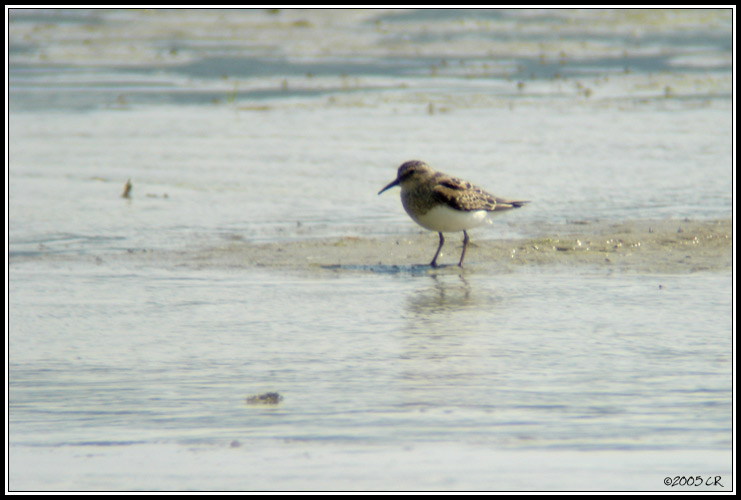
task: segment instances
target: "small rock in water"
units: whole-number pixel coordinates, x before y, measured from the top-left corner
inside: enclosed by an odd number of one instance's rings
[[[283,400],[283,396],[276,392],[269,392],[267,393],[250,396],[246,399],[247,404],[276,404]]]

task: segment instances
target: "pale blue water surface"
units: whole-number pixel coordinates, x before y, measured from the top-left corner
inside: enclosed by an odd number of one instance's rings
[[[530,206],[475,234],[477,239],[555,236],[567,221],[609,222],[652,219],[728,219],[732,215],[731,11],[157,11],[100,10],[10,11],[9,222],[8,298],[9,478],[11,490],[692,490],[664,485],[665,477],[702,475],[704,490],[732,488],[732,273],[647,274],[523,267],[514,273],[491,275],[474,266],[459,274],[229,267],[209,263],[207,250],[236,241],[251,243],[418,233],[394,196],[376,196],[404,160],[417,158],[504,196],[533,200]],[[279,405],[247,406],[245,397],[273,390],[285,397]],[[120,198],[127,178],[134,184],[131,199]]]

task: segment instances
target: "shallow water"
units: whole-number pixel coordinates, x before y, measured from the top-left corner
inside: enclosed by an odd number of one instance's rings
[[[714,271],[688,273],[689,265],[666,275],[637,267],[520,265],[515,270],[482,265],[487,238],[553,238],[580,225],[607,227],[625,221],[730,219],[732,212],[731,19],[721,11],[204,11],[79,10],[10,12],[9,217],[9,344],[10,486],[11,490],[252,489],[665,490],[664,477],[682,475],[722,476],[725,490],[731,487],[732,281],[726,265],[704,267]],[[314,242],[300,257],[328,245],[421,233],[402,211],[396,190],[377,197],[400,163],[413,157],[502,195],[532,200],[532,204],[472,233],[471,267],[430,273],[393,255],[289,267],[249,259],[255,244]],[[285,398],[277,405],[247,405],[246,397],[275,390]],[[283,263],[300,256],[296,245],[285,245]],[[128,178],[133,184],[130,199],[120,197]],[[459,250],[452,238],[444,262]],[[238,247],[226,260],[214,255]]]
[[[645,276],[488,275],[478,274],[399,275],[356,273],[312,276],[266,271],[186,271],[76,264],[42,269],[31,263],[13,266],[10,294],[11,320],[10,392],[11,442],[18,453],[61,447],[71,453],[129,454],[137,447],[148,454],[177,445],[229,452],[231,445],[259,454],[308,452],[321,442],[340,454],[353,449],[371,454],[371,463],[395,455],[401,446],[455,445],[460,453],[472,446],[495,461],[508,452],[609,451],[619,452],[672,451],[686,457],[684,465],[698,471],[703,450],[730,450],[730,293],[730,277],[717,275]],[[336,476],[330,471],[309,482],[292,483],[286,470],[285,488],[333,489]],[[277,390],[285,399],[275,406],[247,406],[247,395]],[[51,471],[43,481],[20,482],[19,489],[67,484]],[[566,478],[557,487],[602,489],[598,482],[571,482]],[[205,477],[180,483],[201,489],[221,489]],[[168,466],[161,468],[162,487],[179,489]],[[485,489],[513,488],[512,483],[488,483],[478,476],[472,484]],[[366,477],[359,484],[382,490],[400,485],[379,480],[373,487]],[[658,474],[640,485],[662,489]],[[731,476],[716,460],[710,473]],[[450,486],[469,490],[469,484],[458,477]],[[103,488],[128,488],[115,478]],[[71,458],[74,470],[85,465]]]

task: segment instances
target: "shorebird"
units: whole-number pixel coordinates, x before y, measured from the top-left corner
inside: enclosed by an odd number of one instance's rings
[[[438,267],[437,260],[444,243],[443,232],[464,232],[463,247],[458,266],[462,266],[469,240],[467,230],[489,222],[489,217],[495,213],[520,207],[529,202],[499,198],[468,182],[434,170],[422,161],[414,160],[403,163],[398,169],[397,178],[379,191],[378,195],[395,186],[401,186],[401,200],[405,210],[414,221],[425,229],[438,232],[439,236],[439,246],[429,266]]]

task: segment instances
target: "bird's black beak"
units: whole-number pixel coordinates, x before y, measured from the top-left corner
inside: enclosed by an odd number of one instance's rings
[[[380,191],[379,190],[378,195],[382,194],[385,191],[389,189],[398,185],[399,185],[399,180],[398,178],[396,179],[390,183]]]

